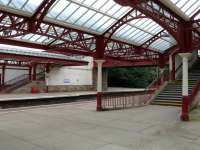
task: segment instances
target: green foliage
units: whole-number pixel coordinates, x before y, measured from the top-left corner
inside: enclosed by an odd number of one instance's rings
[[[150,84],[152,82],[156,75],[156,69],[152,67],[146,67],[142,68],[117,68],[109,69],[108,72],[108,85],[114,87],[125,87],[140,88],[144,88]]]

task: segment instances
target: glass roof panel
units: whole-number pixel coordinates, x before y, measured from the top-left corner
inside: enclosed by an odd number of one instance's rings
[[[11,8],[25,11],[32,13],[34,13],[38,7],[42,2],[42,0],[0,0],[0,4],[5,5]]]
[[[123,7],[114,2],[114,0],[56,0],[56,1],[49,10],[47,17],[69,24],[73,25],[84,30],[94,31],[96,33],[102,34],[117,21],[122,17],[133,8],[127,7]],[[127,23],[122,26],[114,33],[113,38],[121,39],[121,40],[125,41],[139,45],[143,43],[152,37],[163,29],[163,28],[152,20],[147,18],[140,18],[142,19],[137,19]],[[0,5],[5,5],[12,8],[27,11],[33,13],[38,7],[42,2],[42,0],[0,0]],[[199,0],[170,0],[178,7],[187,13],[191,15],[195,13],[198,9],[200,2]],[[47,43],[52,41],[52,39],[45,36],[28,34],[24,36],[18,37],[23,40],[28,40],[34,42],[43,43]],[[154,43],[155,49],[161,48],[164,49],[170,45],[176,44],[176,41],[170,37],[167,38],[163,37],[159,40]],[[70,37],[65,36],[65,40],[70,40]],[[135,11],[130,15],[135,16]],[[48,28],[42,24],[43,28]],[[73,38],[77,38],[75,33]],[[51,34],[54,34],[53,30]],[[59,29],[56,29],[57,32]],[[160,42],[156,44],[156,42]]]
[[[65,0],[58,0],[52,8],[51,10],[50,8],[50,12],[46,15],[49,17],[57,18],[58,15],[63,12],[66,7],[71,3]]]
[[[183,12],[189,17],[191,17],[193,15],[199,10],[200,6],[200,1],[198,0],[169,0],[173,3]]]

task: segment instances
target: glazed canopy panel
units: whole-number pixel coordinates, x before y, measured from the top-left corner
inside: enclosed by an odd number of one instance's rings
[[[123,7],[116,3],[112,0],[57,0],[52,6],[47,13],[46,18],[50,18],[66,24],[66,25],[75,27],[85,31],[92,31],[92,33],[100,35],[104,33],[107,29],[115,23],[121,18],[128,12],[133,8],[127,7]],[[135,45],[139,46],[153,37],[163,29],[162,27],[150,19],[146,18],[138,18],[123,25],[113,34],[112,38],[127,42]],[[42,2],[42,0],[0,0],[0,4],[5,7],[9,7],[18,11],[23,12],[31,16],[35,12]],[[166,36],[162,37],[154,42],[149,48],[158,51],[162,52],[166,50],[175,45],[176,45],[176,41],[166,32]],[[27,34],[22,36],[14,37],[20,40],[22,40],[44,44],[48,44],[54,41],[57,43],[62,42],[58,40],[56,41],[50,37],[34,34]],[[135,17],[136,11],[134,11],[130,14]]]
[[[123,7],[116,3],[112,0],[57,0],[55,4],[51,8],[47,16],[51,18],[59,20],[63,22],[74,25],[84,30],[93,31],[94,33],[101,34],[103,33],[111,26],[128,12],[132,9],[129,7]],[[140,45],[149,39],[153,37],[157,33],[164,29],[163,28],[150,19],[146,18],[141,18],[132,21],[125,24],[121,27],[114,33],[113,38],[122,40],[136,45]],[[154,43],[155,46],[151,46],[152,49],[159,51],[164,51],[177,43],[175,41],[172,37],[169,38],[161,38],[161,40]],[[130,14],[135,17],[136,12],[135,10]]]
[[[8,7],[12,7],[11,8],[20,10],[32,13],[34,13],[39,6],[42,2],[42,0],[0,0],[0,4]]]
[[[191,17],[196,13],[199,11],[200,5],[200,1],[198,0],[169,0],[174,4],[184,13],[189,17]],[[200,14],[199,14],[193,19],[200,19]]]
[[[181,14],[187,18],[194,17],[194,19],[199,19],[199,0],[164,0],[160,1],[154,0],[144,0],[140,6],[136,7],[122,6],[118,4],[113,0],[0,0],[0,26],[3,30],[0,31],[0,36],[6,39],[14,39],[19,41],[28,42],[40,45],[45,46],[45,50],[48,49],[57,48],[61,51],[74,50],[79,54],[89,55],[92,56],[97,50],[97,39],[100,35],[106,44],[103,49],[106,56],[136,60],[150,57],[157,58],[160,53],[165,53],[170,49],[177,45],[177,41],[178,24],[180,20],[182,21],[186,18],[182,18]],[[47,10],[39,21],[34,17],[41,8],[45,8],[47,3],[51,4],[45,9]],[[193,34],[194,41],[198,48],[200,33],[198,30],[194,29]],[[165,25],[148,15],[147,10],[155,15],[161,17],[156,19],[166,20]],[[33,25],[33,29],[31,24],[36,22],[35,31]],[[162,4],[170,9],[162,9]],[[116,29],[112,30],[112,28],[115,28],[117,23],[119,23]],[[30,21],[32,17],[37,20]],[[123,20],[124,16],[129,16]],[[199,28],[199,23],[195,25]],[[8,32],[13,32],[10,36]],[[143,4],[148,7],[142,7]],[[169,31],[168,27],[173,29]],[[166,6],[166,2],[170,4]],[[107,36],[106,32],[111,36]]]

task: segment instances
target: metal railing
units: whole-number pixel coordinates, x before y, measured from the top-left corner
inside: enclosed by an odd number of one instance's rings
[[[0,91],[4,91],[4,92],[8,93],[18,88],[27,84],[31,82],[31,80],[29,78],[29,74],[25,74],[18,76],[4,83],[6,84],[2,87],[1,87]],[[45,78],[45,72],[43,71],[36,74],[36,80],[40,80]]]
[[[102,110],[108,110],[123,109],[127,108],[143,106],[149,104],[155,94],[156,90],[157,90],[161,87],[160,86],[164,84],[164,82],[169,80],[169,73],[166,73],[166,71],[157,78],[143,91],[138,91],[132,92],[134,91],[126,92],[106,92],[102,93],[102,101],[101,99]]]
[[[154,90],[147,90],[149,91],[143,90],[145,91],[128,92],[113,92],[103,93],[102,98],[102,110],[111,110],[122,109],[136,107],[143,106],[149,104],[149,101],[153,95],[154,94]]]
[[[20,81],[24,81],[29,80],[29,75],[28,74],[25,74],[18,76],[10,80],[5,82],[5,85],[9,86],[14,84]]]
[[[188,104],[190,104],[189,108],[191,108],[195,107],[196,104],[192,102],[194,102],[197,95],[200,89],[200,80],[198,80],[192,90],[192,94],[190,96],[190,103]],[[183,104],[184,106],[184,103]]]

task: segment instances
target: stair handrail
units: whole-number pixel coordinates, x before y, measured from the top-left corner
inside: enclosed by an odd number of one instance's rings
[[[169,73],[166,73],[164,69],[163,73],[161,73],[159,77],[158,77],[149,84],[146,88],[147,89],[158,89],[160,85],[164,84],[162,82],[161,84],[163,78],[163,81],[168,81],[169,80],[168,76],[169,78]]]
[[[12,79],[5,82],[5,85],[11,85],[17,82],[24,80],[29,79],[28,77],[30,76],[28,74],[24,74],[19,76],[18,76]]]
[[[199,90],[200,90],[200,80],[198,80],[195,85],[193,89],[192,90],[192,94],[190,96],[190,104],[189,102],[190,108],[197,95]]]
[[[160,87],[164,82],[169,80],[169,71],[166,75],[165,69],[160,75],[160,76],[156,78],[156,79],[152,81],[153,82],[148,85],[150,86],[147,86],[145,92],[146,90],[145,95],[148,95],[146,98],[151,101],[153,96],[154,94],[155,96],[155,93]]]
[[[21,75],[17,77],[15,77],[15,78],[8,81],[7,81],[5,85],[12,85],[14,86],[9,86],[5,88],[1,88],[0,90],[6,90],[4,91],[9,92],[13,90],[14,89],[26,84],[27,83],[31,81],[29,78],[29,74],[25,74]],[[45,71],[40,71],[42,72],[37,73],[37,80],[39,80],[45,77]]]

